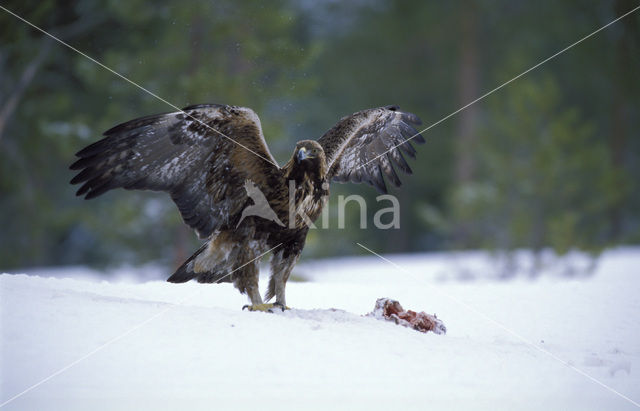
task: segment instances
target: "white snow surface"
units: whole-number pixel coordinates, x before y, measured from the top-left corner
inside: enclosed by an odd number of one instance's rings
[[[507,281],[497,281],[495,263],[485,252],[385,256],[403,269],[375,257],[314,261],[300,264],[294,272],[310,281],[288,283],[287,298],[292,310],[275,314],[241,311],[246,299],[229,284],[172,284],[160,281],[137,282],[123,281],[122,275],[100,282],[96,272],[79,268],[34,270],[29,274],[0,274],[0,402],[6,410],[249,409],[274,410],[518,409],[632,410],[640,400],[640,247],[606,251],[593,275],[568,278],[549,268],[534,280],[521,273]],[[378,297],[398,299],[405,309],[435,313],[447,326],[447,335],[426,334],[361,315],[371,311]],[[149,279],[148,266],[141,276]]]

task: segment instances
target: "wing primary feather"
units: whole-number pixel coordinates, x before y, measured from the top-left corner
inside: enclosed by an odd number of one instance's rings
[[[374,186],[379,192],[383,194],[387,194],[387,189],[384,180],[381,168],[379,164],[374,164],[374,167],[372,175],[372,182]]]
[[[71,181],[70,180],[70,184],[77,184],[84,181],[87,181],[97,176],[100,172],[100,171],[94,168],[84,168],[80,173],[73,177]]]
[[[388,152],[384,157],[383,163],[384,174],[388,177],[391,183],[396,187],[401,187],[402,183],[393,167],[391,160],[391,157]]]
[[[88,200],[96,197],[104,193],[114,187],[109,185],[109,181],[97,186],[91,187],[91,190],[86,194],[85,199]]]
[[[105,165],[111,158],[111,156],[106,157],[102,157],[97,155],[88,157],[78,159],[75,163],[71,166],[73,170],[79,170],[89,168],[103,168],[103,165],[99,164],[105,161]]]
[[[420,144],[426,143],[423,136],[413,127],[404,122],[400,122],[399,125],[401,131],[404,139],[407,141],[410,139]]]
[[[399,148],[406,154],[411,158],[414,159],[416,158],[416,151],[409,141],[405,141],[405,142],[397,146]]]
[[[412,113],[404,112],[399,112],[401,119],[413,124],[417,125],[421,125],[422,121],[419,117]]]
[[[81,158],[89,157],[102,152],[105,148],[106,144],[105,143],[106,138],[105,138],[93,143],[81,150],[74,155]],[[74,166],[77,164],[75,162],[70,168],[75,170]]]
[[[394,149],[388,153],[393,161],[393,163],[397,165],[403,172],[409,175],[413,174],[412,170],[409,165],[404,158],[400,150],[396,149]]]

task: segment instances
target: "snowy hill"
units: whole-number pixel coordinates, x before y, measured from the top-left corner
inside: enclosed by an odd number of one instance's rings
[[[311,281],[289,283],[287,297],[293,310],[276,314],[241,312],[245,299],[231,285],[173,284],[157,281],[141,283],[99,281],[76,268],[73,279],[46,277],[65,273],[41,270],[40,275],[0,275],[1,347],[0,401],[6,410],[207,409],[433,409],[633,409],[640,400],[640,249],[622,249],[607,252],[593,275],[586,278],[566,278],[549,271],[533,281],[522,275],[508,281],[495,281],[491,260],[481,253],[388,256],[401,270],[375,257],[312,262],[300,265],[297,272]],[[361,315],[371,311],[378,296],[398,299],[406,309],[436,313],[447,325],[447,335],[424,334]]]

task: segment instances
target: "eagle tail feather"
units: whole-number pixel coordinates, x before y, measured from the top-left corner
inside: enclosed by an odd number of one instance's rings
[[[209,283],[232,282],[236,278],[229,274],[227,268],[228,262],[227,260],[221,261],[209,270],[196,272],[194,269],[196,265],[196,258],[211,245],[207,242],[202,246],[173,273],[167,280],[168,282],[177,283],[184,283],[196,278],[199,283]]]
[[[183,283],[191,280],[199,276],[201,274],[194,272],[193,267],[193,260],[207,248],[208,244],[209,243],[205,243],[174,272],[167,280],[168,282],[177,283]]]

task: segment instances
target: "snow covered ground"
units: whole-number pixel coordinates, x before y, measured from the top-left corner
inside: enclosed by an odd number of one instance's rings
[[[387,409],[635,409],[640,397],[640,249],[628,248],[606,252],[593,276],[567,278],[550,269],[534,280],[520,274],[507,281],[497,281],[495,264],[483,253],[430,254],[415,256],[386,256],[401,269],[375,257],[342,259],[302,263],[295,272],[311,281],[288,283],[288,303],[296,309],[279,314],[252,313],[240,310],[246,300],[231,285],[171,284],[159,281],[129,282],[120,275],[104,282],[95,278],[96,273],[81,269],[35,270],[32,275],[6,274],[0,275],[0,400],[6,410],[199,409]],[[361,315],[371,311],[378,296],[398,299],[406,309],[436,313],[447,325],[447,335],[424,334]],[[152,279],[148,269],[139,276]]]

